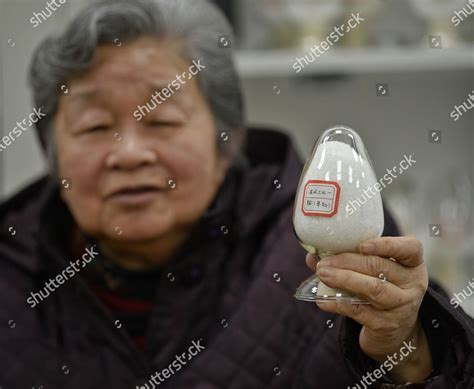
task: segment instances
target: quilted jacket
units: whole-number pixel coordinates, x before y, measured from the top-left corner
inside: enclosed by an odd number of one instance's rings
[[[0,206],[0,389],[53,388],[110,389],[135,388],[206,389],[311,389],[366,388],[361,377],[377,367],[361,351],[358,344],[360,325],[349,319],[321,311],[313,304],[295,300],[292,296],[298,284],[312,273],[305,265],[305,251],[297,242],[292,227],[293,201],[302,163],[287,134],[272,130],[254,129],[248,131],[244,159],[229,171],[212,204],[200,220],[195,231],[164,268],[156,287],[156,304],[150,318],[143,352],[136,348],[126,329],[96,297],[79,277],[71,278],[34,309],[26,301],[30,293],[61,272],[69,262],[67,241],[74,222],[65,204],[61,201],[57,186],[47,177],[40,179]],[[406,386],[434,389],[472,389],[474,384],[473,321],[459,308],[452,308],[443,290],[432,283],[421,305],[420,317],[433,355],[434,371],[425,384]],[[385,235],[397,236],[399,232],[390,214],[385,210]],[[381,378],[372,388],[393,388]]]

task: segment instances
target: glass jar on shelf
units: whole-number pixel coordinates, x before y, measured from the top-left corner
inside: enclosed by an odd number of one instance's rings
[[[336,18],[342,13],[341,0],[286,0],[286,6],[287,12],[297,27],[297,47],[306,50],[326,39]]]
[[[337,21],[337,25],[340,26],[344,33],[339,42],[339,46],[350,47],[359,47],[368,46],[370,43],[370,38],[369,34],[370,28],[379,12],[384,6],[383,2],[378,1],[356,0],[343,0],[341,4],[343,8],[343,11]],[[364,20],[359,23],[361,24],[354,25],[354,22],[350,22],[353,26],[349,26],[349,21],[354,18],[354,15],[359,15]]]
[[[440,48],[455,47],[459,38],[459,31],[454,25],[451,20],[455,12],[463,8],[468,0],[410,0],[414,8],[419,15],[427,21],[427,29],[425,39],[429,42],[430,46],[436,45],[441,46]],[[435,39],[435,42],[429,40]]]

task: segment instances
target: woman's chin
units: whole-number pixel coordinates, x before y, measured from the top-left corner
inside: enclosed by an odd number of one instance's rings
[[[169,231],[171,227],[169,223],[161,223],[141,222],[136,220],[134,221],[130,221],[119,223],[115,223],[106,228],[105,235],[112,240],[136,242],[144,241],[148,241],[159,238],[159,237],[164,235]]]

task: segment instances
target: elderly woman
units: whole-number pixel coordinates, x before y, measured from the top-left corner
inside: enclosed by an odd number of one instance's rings
[[[313,304],[297,301],[291,296],[298,283],[309,274],[304,253],[292,231],[292,206],[302,164],[288,136],[271,130],[245,129],[240,87],[229,48],[230,26],[212,4],[194,0],[116,1],[95,1],[74,19],[63,33],[44,40],[33,57],[30,78],[36,107],[46,115],[37,125],[39,137],[50,162],[50,174],[7,201],[0,209],[0,292],[3,297],[0,321],[1,388],[220,388],[224,389],[388,388],[410,382],[406,388],[473,388],[473,321],[460,309],[452,309],[443,291],[429,284],[420,242],[413,237],[398,237],[398,230],[387,212],[385,237],[374,239],[357,254],[334,256],[316,264],[314,256],[306,256],[307,265],[330,287],[342,287],[369,300],[371,305]],[[386,283],[376,282],[381,269],[389,275]]]

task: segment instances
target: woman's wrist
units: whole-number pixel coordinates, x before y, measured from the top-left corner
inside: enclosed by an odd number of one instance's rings
[[[408,355],[398,362],[390,372],[389,377],[393,383],[404,383],[408,382],[415,383],[424,382],[429,377],[433,370],[431,354],[427,338],[420,321],[418,320],[412,335],[407,342],[410,346],[413,342],[413,351]]]

